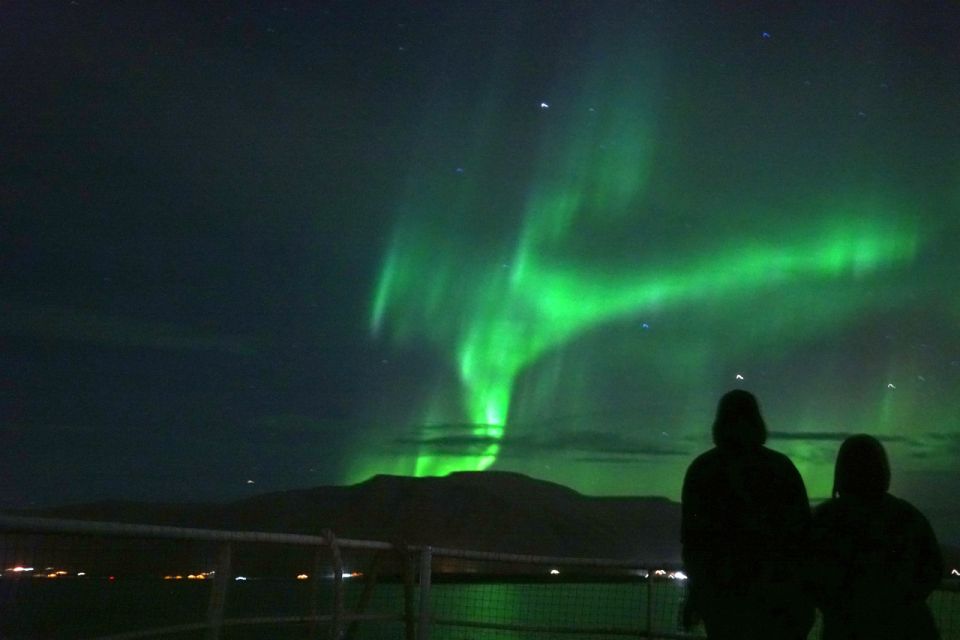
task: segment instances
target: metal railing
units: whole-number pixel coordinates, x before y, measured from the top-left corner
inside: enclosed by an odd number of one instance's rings
[[[693,638],[679,628],[679,612],[686,588],[677,566],[593,558],[575,558],[508,554],[338,538],[328,530],[319,535],[229,531],[0,515],[0,637],[82,637],[115,640],[169,637],[199,637],[222,640],[241,630],[266,629],[264,637],[285,637],[277,629],[291,629],[289,637],[345,639],[405,638],[409,640],[552,638]],[[938,592],[941,605],[936,612],[944,639],[960,636],[960,591]],[[60,611],[66,599],[81,602],[79,614]],[[195,575],[181,575],[181,567],[207,568]],[[60,580],[39,580],[40,574]]]

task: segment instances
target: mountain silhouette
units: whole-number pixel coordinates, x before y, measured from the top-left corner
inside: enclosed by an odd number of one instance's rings
[[[30,511],[32,515],[76,519],[234,530],[318,534],[329,528],[339,537],[497,552],[572,557],[592,557],[667,563],[679,563],[679,504],[660,497],[588,497],[564,486],[513,472],[457,472],[444,477],[410,477],[379,475],[352,486],[325,486],[264,494],[227,503],[209,504],[172,504],[112,501],[66,506]]]

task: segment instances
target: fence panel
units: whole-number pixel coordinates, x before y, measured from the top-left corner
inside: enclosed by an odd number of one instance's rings
[[[522,556],[453,549],[408,547],[372,541],[338,540],[328,531],[324,537],[47,520],[0,515],[0,637],[7,639],[148,638],[227,640],[343,639],[348,640],[591,640],[629,638],[702,638],[702,629],[690,635],[682,632],[678,621],[687,583],[674,567],[643,566],[612,560]],[[960,640],[960,590],[957,582],[948,582],[929,599],[944,640]],[[820,638],[819,621],[810,638]]]

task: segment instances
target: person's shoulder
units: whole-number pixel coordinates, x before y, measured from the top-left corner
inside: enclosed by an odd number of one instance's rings
[[[819,504],[812,509],[812,514],[815,519],[829,519],[835,517],[841,508],[839,501],[835,498],[830,498]]]
[[[849,517],[845,506],[838,498],[830,498],[814,507],[811,511],[812,516],[811,520],[814,531],[829,532],[836,532],[847,529],[849,525]]]
[[[888,493],[884,495],[883,505],[885,510],[893,517],[899,520],[903,520],[926,521],[926,518],[918,508],[906,500]]]
[[[782,453],[766,446],[761,447],[762,454],[767,460],[777,464],[794,466],[789,457]]]
[[[687,471],[688,475],[706,472],[716,467],[720,464],[720,453],[717,448],[713,448],[698,455],[690,464]]]
[[[781,473],[791,475],[799,475],[795,465],[789,457],[782,453],[765,446],[761,448],[762,456],[767,464]]]
[[[719,463],[721,456],[720,448],[714,447],[702,453],[695,457],[690,466],[698,465],[699,466]]]

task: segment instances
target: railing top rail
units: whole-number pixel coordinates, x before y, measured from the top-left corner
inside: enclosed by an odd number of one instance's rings
[[[246,542],[317,546],[329,545],[329,540],[323,536],[300,534],[224,530],[67,519],[12,515],[0,513],[0,531],[20,533],[61,534],[70,535],[93,535],[220,542]],[[421,551],[429,548],[433,555],[467,560],[527,564],[636,569],[679,567],[678,563],[664,562],[659,563],[603,558],[561,557],[480,551],[418,545],[409,545],[411,551]],[[388,542],[342,538],[337,538],[336,543],[341,548],[372,550],[391,550],[396,546]]]
[[[178,539],[223,542],[260,542],[312,546],[330,544],[324,536],[300,534],[237,531],[109,522],[35,517],[0,514],[0,531],[27,533],[53,533],[83,535],[98,535],[122,537],[137,537],[157,539]],[[376,550],[393,548],[392,544],[376,541],[337,539],[339,546]]]
[[[584,566],[608,568],[645,569],[653,566],[667,568],[679,564],[669,562],[657,563],[603,558],[545,556],[468,550],[438,547],[430,547],[434,556],[440,556],[470,560],[506,562],[522,564],[557,565],[569,567],[574,566]]]

